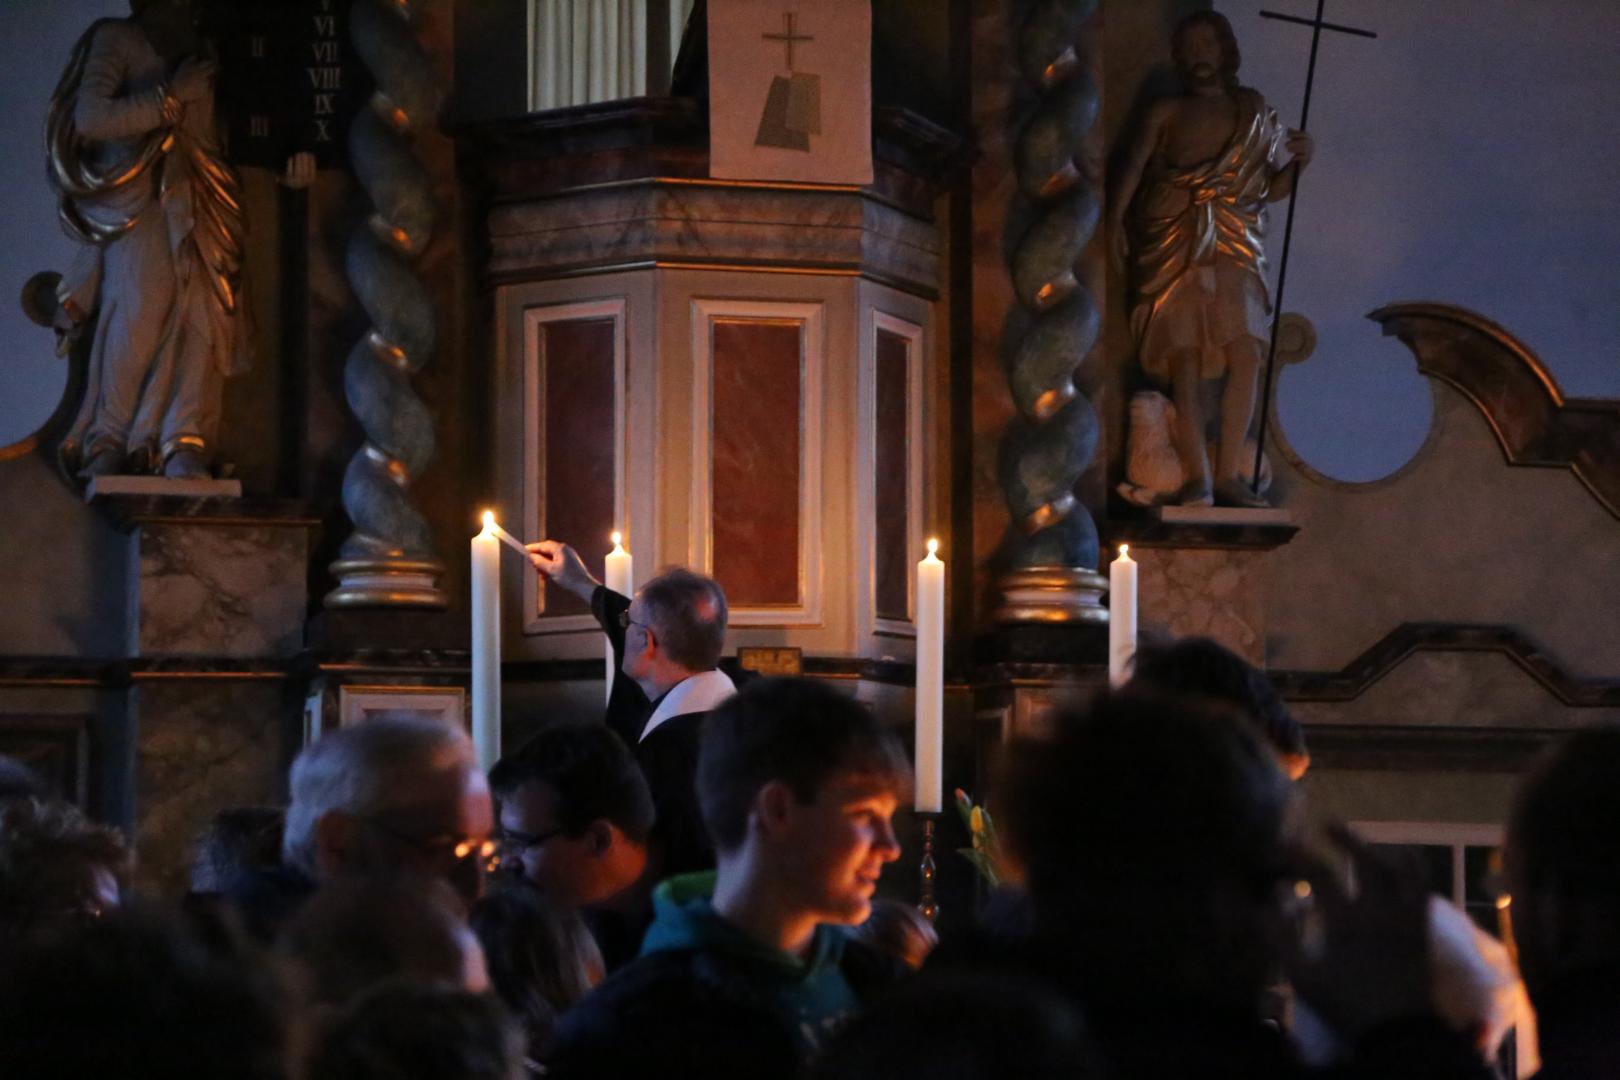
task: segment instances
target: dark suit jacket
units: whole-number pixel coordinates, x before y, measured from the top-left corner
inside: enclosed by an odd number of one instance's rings
[[[619,622],[620,617],[630,606],[630,599],[601,585],[592,594],[592,612],[612,646],[614,658],[614,676],[606,712],[606,722],[631,748],[637,747],[643,728],[654,706],[636,683],[622,673],[626,632]]]

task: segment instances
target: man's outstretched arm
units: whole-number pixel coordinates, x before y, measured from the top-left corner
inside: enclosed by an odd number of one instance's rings
[[[602,583],[591,574],[576,551],[569,545],[550,539],[526,545],[531,563],[542,578],[590,604],[594,591]]]

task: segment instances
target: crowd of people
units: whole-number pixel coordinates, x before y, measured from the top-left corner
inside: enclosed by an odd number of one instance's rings
[[[323,735],[297,755],[285,806],[225,809],[197,839],[191,890],[177,905],[130,892],[135,857],[121,833],[52,798],[25,768],[0,758],[0,1078],[124,1077],[511,1080],[527,1077],[1100,1078],[1491,1078],[1517,980],[1470,931],[1441,933],[1449,917],[1415,868],[1342,829],[1311,835],[1296,781],[1310,765],[1303,735],[1261,672],[1209,641],[1142,650],[1132,683],[1062,710],[1046,736],[1008,746],[995,796],[1004,880],[973,925],[942,934],[897,896],[878,897],[884,868],[902,855],[894,820],[909,798],[911,768],[896,735],[863,704],[828,682],[762,678],[738,687],[717,670],[725,639],[726,599],[716,582],[682,569],[663,573],[630,598],[606,590],[564,545],[537,544],[532,559],[552,582],[587,599],[621,658],[607,716],[547,717],[485,776],[464,732],[433,719],[388,715]],[[1506,866],[1517,968],[1537,1013],[1543,1079],[1620,1077],[1620,728],[1575,732],[1526,779],[1510,820]]]

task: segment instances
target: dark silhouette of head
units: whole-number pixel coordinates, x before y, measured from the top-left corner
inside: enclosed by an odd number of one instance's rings
[[[1297,780],[1309,766],[1309,755],[1303,730],[1263,672],[1237,654],[1209,638],[1191,637],[1166,645],[1143,644],[1136,652],[1133,664],[1131,686],[1165,694],[1204,698],[1239,710],[1255,724],[1259,732],[1274,749],[1286,773]]]
[[[524,879],[507,882],[477,901],[468,919],[487,956],[490,981],[496,993],[523,1025],[532,1057],[542,1061],[550,1048],[557,1018],[581,999],[603,976],[603,961],[600,952],[579,914]]]
[[[925,1080],[942,1076],[958,1080],[998,1080],[1004,1076],[1034,1080],[1082,1080],[1104,1076],[1078,1011],[1048,988],[1033,982],[998,974],[964,973],[924,977],[883,997],[837,1036],[811,1075],[818,1080]]]
[[[1280,961],[1293,883],[1291,786],[1249,726],[1188,699],[1133,694],[1105,695],[1086,708],[1060,717],[1049,742],[1014,744],[1003,802],[1007,842],[1026,871],[1036,938],[1045,940],[1060,967],[1084,972],[1081,994],[1123,1001],[1162,996],[1185,1000],[1255,1002]]]
[[[417,1080],[521,1080],[525,1076],[522,1034],[499,1001],[490,995],[473,993],[451,986],[403,981],[379,986],[357,1001],[326,1029],[313,1055],[307,1074],[308,1080],[395,1080],[404,1076]]]
[[[281,807],[231,807],[216,814],[194,844],[191,872],[191,889],[200,893],[229,893],[256,873],[280,866],[285,814]]]
[[[1509,823],[1506,863],[1511,891],[1511,917],[1522,973],[1532,1001],[1540,1011],[1551,988],[1586,969],[1620,970],[1620,836],[1620,726],[1606,725],[1575,732],[1543,758],[1522,787]]]
[[[114,912],[75,931],[36,940],[0,965],[0,1061],[5,1075],[41,1080],[73,1080],[119,1076],[186,1077],[192,1080],[283,1080],[287,1077],[285,1003],[267,967],[252,958],[195,940],[170,916],[128,909]]]
[[[0,803],[0,936],[18,937],[59,923],[92,920],[117,907],[133,861],[121,832],[91,821],[72,805],[30,797]]]
[[[326,884],[298,913],[283,931],[277,949],[302,971],[311,1002],[326,1009],[342,1008],[376,985],[398,978],[443,983],[475,990],[486,989],[488,980],[481,948],[462,917],[458,897],[443,883],[414,877],[346,879]]]

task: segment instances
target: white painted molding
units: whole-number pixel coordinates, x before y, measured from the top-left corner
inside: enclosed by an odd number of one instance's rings
[[[906,340],[906,375],[907,567],[922,557],[925,545],[923,514],[925,442],[922,435],[924,328],[918,324],[872,306],[868,326],[863,329],[861,376],[858,403],[862,427],[858,453],[858,512],[856,522],[864,547],[862,588],[866,591],[862,610],[869,615],[862,633],[915,638],[915,575],[907,573],[907,619],[901,621],[877,616],[875,564],[877,527],[875,498],[877,425],[876,403],[877,333],[885,330]]]
[[[544,396],[543,330],[547,323],[606,318],[614,320],[614,405],[614,526],[624,533],[626,546],[634,551],[630,524],[626,515],[626,466],[627,299],[623,294],[609,297],[524,307],[523,312],[523,349],[522,392],[523,396],[522,539],[532,542],[546,537],[546,524],[543,518],[547,480],[541,473],[542,435],[546,428],[546,403]],[[538,577],[528,572],[523,579],[522,629],[525,635],[573,633],[598,630],[596,620],[591,615],[547,616],[542,609]]]

